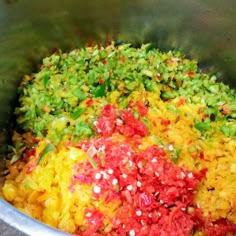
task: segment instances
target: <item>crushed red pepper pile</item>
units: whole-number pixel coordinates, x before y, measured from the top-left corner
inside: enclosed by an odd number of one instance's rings
[[[74,191],[73,187],[74,183],[87,184],[92,186],[95,199],[104,198],[106,204],[115,199],[119,199],[123,202],[117,211],[115,219],[111,219],[113,226],[113,230],[105,235],[128,235],[132,236],[136,235],[141,236],[149,235],[162,236],[187,236],[192,234],[196,231],[203,231],[208,236],[223,236],[230,232],[236,233],[236,226],[226,221],[222,220],[212,223],[210,218],[205,220],[200,209],[194,203],[194,194],[201,178],[204,178],[206,169],[198,173],[194,173],[178,166],[166,159],[166,154],[162,146],[154,145],[150,146],[144,150],[138,151],[137,147],[148,133],[146,126],[140,119],[134,117],[130,110],[124,110],[118,111],[113,105],[107,104],[104,108],[99,119],[95,123],[95,129],[99,137],[94,138],[74,144],[70,142],[67,146],[72,146],[84,150],[90,157],[87,162],[80,163],[75,165],[73,171],[73,175],[69,189],[72,193]],[[79,232],[79,235],[101,235],[98,233],[102,225],[104,216],[97,210],[85,209],[85,216],[89,224],[85,232]],[[116,137],[119,133],[125,136],[125,140],[121,141],[116,141]],[[140,116],[144,110],[145,110],[143,106]]]

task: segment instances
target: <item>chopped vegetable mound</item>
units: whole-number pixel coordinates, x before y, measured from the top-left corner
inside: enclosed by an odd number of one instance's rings
[[[236,235],[236,195],[234,189],[236,184],[236,91],[217,80],[216,76],[200,72],[196,61],[188,59],[178,51],[161,52],[148,44],[135,48],[128,44],[116,45],[112,44],[105,47],[98,46],[89,46],[66,53],[59,51],[44,59],[37,73],[25,76],[19,87],[19,106],[14,110],[17,118],[12,139],[11,153],[7,165],[7,174],[5,183],[2,189],[3,197],[22,212],[51,226],[72,234],[88,236],[92,235],[169,236],[217,236]]]

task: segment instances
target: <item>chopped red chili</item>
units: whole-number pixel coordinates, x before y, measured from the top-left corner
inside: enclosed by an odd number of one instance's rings
[[[188,71],[188,76],[190,76],[191,77],[195,75],[195,72],[191,71],[189,73]]]

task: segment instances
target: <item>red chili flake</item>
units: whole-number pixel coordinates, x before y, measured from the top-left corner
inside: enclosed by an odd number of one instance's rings
[[[107,60],[103,60],[103,62],[102,62],[104,65],[107,64]]]
[[[95,128],[96,132],[101,134],[104,135],[111,135],[114,131],[116,123],[116,112],[115,107],[109,104],[108,104],[106,105],[105,105],[102,111],[101,116],[95,123]]]
[[[92,183],[92,179],[86,175],[81,173],[82,174],[76,174],[72,176],[72,182],[73,184],[76,180],[77,181],[81,183],[91,184]]]
[[[86,47],[90,48],[94,47],[93,46],[91,42],[87,42],[86,45]]]
[[[138,112],[141,117],[146,115],[148,112],[148,107],[145,106],[143,102],[139,101],[137,102],[136,103],[136,104],[138,108]]]
[[[101,115],[102,116],[113,119],[116,119],[116,110],[114,106],[110,104],[106,104],[103,109]]]
[[[121,57],[118,59],[122,62],[125,62],[126,60],[126,58],[125,57]]]
[[[156,128],[157,124],[156,120],[152,120],[152,123]]]
[[[38,143],[39,141],[37,138],[32,135],[30,138],[30,140],[34,143]]]
[[[42,66],[41,64],[39,67],[39,70],[43,70],[44,68],[43,64]]]
[[[35,156],[36,152],[36,149],[34,148],[30,148],[32,149],[28,149],[24,152],[23,156],[23,160],[27,160],[30,158],[28,157]]]
[[[93,104],[93,100],[91,99],[89,99],[86,103],[87,106],[91,106]]]
[[[137,102],[131,101],[129,101],[128,106],[128,107],[132,108],[135,107],[136,103]]]
[[[204,152],[200,152],[200,156],[199,154],[200,159],[202,159],[203,161],[204,157]]]
[[[225,106],[223,106],[223,112],[226,116],[227,115],[231,114],[231,110]]]
[[[161,125],[166,126],[170,125],[171,121],[169,119],[165,119],[161,118],[161,122],[160,120]]]
[[[26,174],[28,174],[32,173],[32,172],[35,168],[37,164],[36,165],[36,161],[35,163],[27,165],[26,170]]]
[[[169,59],[168,62],[170,64],[174,63],[175,62],[171,59]]]
[[[46,106],[43,106],[42,110],[44,111],[42,112],[49,113],[51,111],[50,107],[49,107],[45,105]]]
[[[201,170],[200,171],[198,174],[198,178],[201,179],[199,178],[204,178],[205,177],[208,170],[209,169],[205,168]],[[196,175],[196,174],[195,173],[195,175]]]
[[[89,227],[87,227],[86,231],[81,234],[84,236],[88,236],[92,235],[94,236],[101,235],[96,233],[98,230],[98,229],[102,227],[104,217],[102,213],[95,209],[86,209],[84,214],[86,219],[88,222]]]
[[[106,203],[107,203],[107,204],[115,199],[118,199],[120,196],[119,192],[109,191],[108,190],[105,194],[104,198]]]
[[[128,133],[129,136],[134,134],[134,133],[142,136],[146,136],[148,134],[148,130],[145,124],[141,121],[135,118],[131,110],[123,110],[119,112],[122,120],[124,121],[125,125],[129,127],[131,133],[130,134]],[[123,130],[125,129],[121,126],[122,127],[118,127],[120,132],[122,132],[122,128]]]
[[[99,84],[104,84],[106,82],[102,79],[99,79],[98,83],[99,81]]]
[[[194,141],[190,139],[188,142],[188,144],[192,144],[193,142]]]
[[[204,109],[205,108],[199,108],[197,112],[199,114],[203,113]]]
[[[158,73],[156,76],[156,77],[159,81],[161,79],[161,75]]]
[[[39,194],[42,195],[46,193],[46,192],[45,188],[44,190],[39,191]]]
[[[65,146],[68,151],[69,147],[75,147],[75,145],[73,141],[68,141],[65,145]]]
[[[181,97],[177,103],[176,104],[177,106],[181,106],[182,105],[186,102],[186,98],[185,97]]]
[[[189,73],[188,71],[188,76],[190,76],[191,77],[195,75],[195,72],[191,71]]]
[[[117,128],[118,132],[124,135],[124,136],[131,137],[135,134],[135,129],[132,127],[125,125],[119,125]]]
[[[106,46],[110,46],[111,44],[111,39],[110,41],[108,37],[106,37],[105,44],[106,42]]]
[[[133,203],[132,197],[130,191],[126,190],[125,190],[121,192],[121,194],[128,203]]]
[[[204,226],[205,228],[205,232],[207,236],[216,236],[229,235],[227,234],[232,233],[234,236],[236,233],[236,225],[232,223],[227,221],[224,219],[220,219],[214,222],[212,222],[208,219]]]
[[[59,49],[57,48],[52,48],[50,51],[51,55],[52,54],[58,55],[59,53]]]

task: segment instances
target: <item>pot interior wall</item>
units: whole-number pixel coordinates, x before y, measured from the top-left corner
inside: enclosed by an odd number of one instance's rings
[[[61,0],[41,0],[37,1],[23,0],[6,0],[0,2],[0,97],[1,101],[0,112],[0,130],[1,156],[5,153],[16,97],[16,89],[24,73],[36,70],[41,58],[47,55],[56,48],[67,50],[82,46],[87,42],[105,44],[107,40],[114,40],[122,42],[130,42],[136,45],[146,42],[152,42],[163,50],[174,49],[180,49],[189,57],[198,59],[203,69],[210,71],[218,71],[219,78],[232,86],[236,87],[236,21],[235,16],[236,0],[204,0],[138,0],[134,1],[116,0],[91,1]],[[1,158],[0,165],[2,170],[4,167],[4,158]]]
[[[29,0],[6,0],[0,2],[0,80],[1,86],[0,97],[4,102],[0,109],[0,128],[6,127],[8,118],[12,110],[14,103],[16,88],[23,74],[35,69],[41,58],[46,55],[54,48],[69,49],[80,46],[87,42],[104,42],[109,39],[131,42],[136,45],[145,42],[154,42],[162,49],[181,49],[188,56],[197,58],[203,66],[213,66],[217,71],[222,72],[222,79],[227,83],[235,86],[236,63],[236,29],[235,12],[236,2],[232,0],[221,1],[217,0],[198,1],[194,0],[182,0],[178,1],[170,0],[139,0],[134,2],[118,0],[69,1],[55,0],[50,1],[42,0],[34,2]]]

